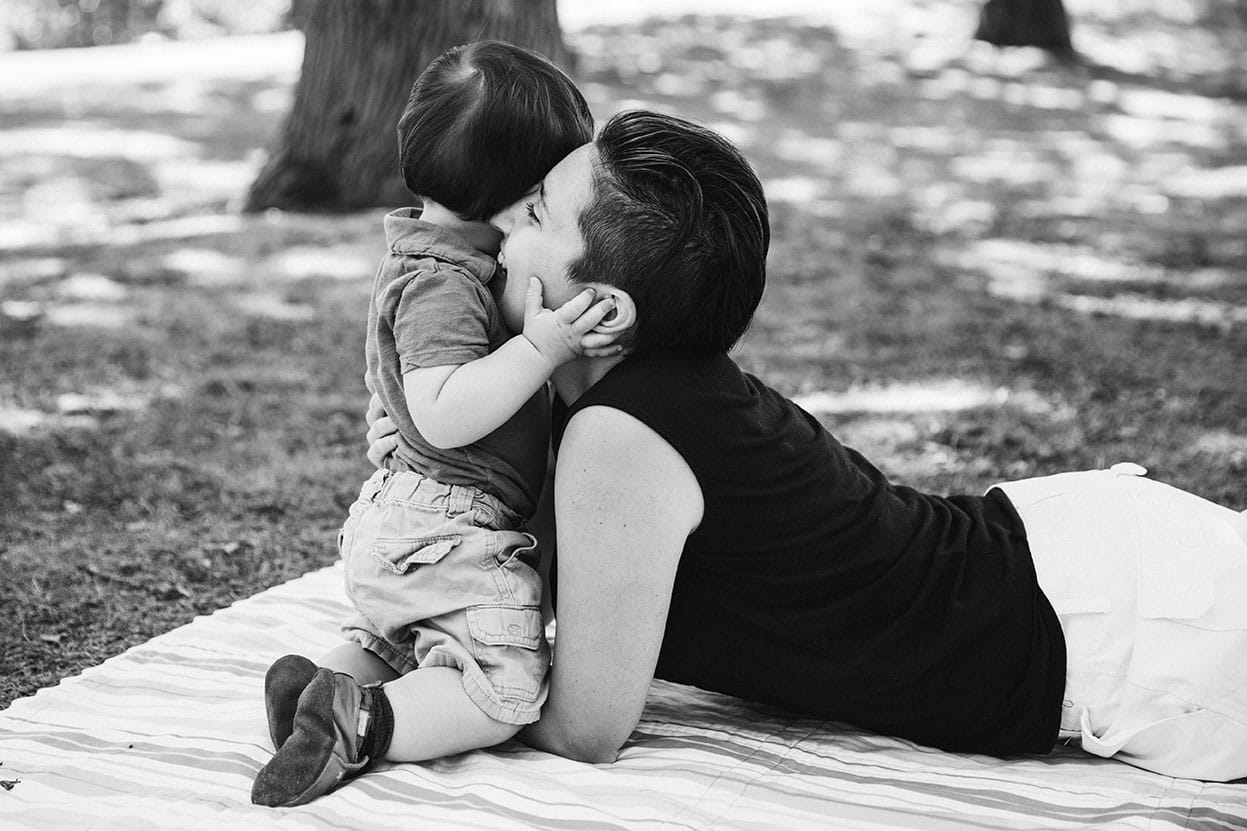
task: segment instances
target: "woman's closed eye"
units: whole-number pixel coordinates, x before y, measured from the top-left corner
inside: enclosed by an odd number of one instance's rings
[[[541,224],[537,216],[535,210],[535,202],[526,202],[525,206],[528,217],[537,224]]]

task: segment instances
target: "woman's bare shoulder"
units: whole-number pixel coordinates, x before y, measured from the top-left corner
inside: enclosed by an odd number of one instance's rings
[[[655,493],[662,499],[667,513],[674,512],[688,523],[687,533],[691,533],[700,520],[703,507],[701,489],[690,466],[675,448],[653,429],[637,418],[621,410],[603,405],[595,405],[578,411],[568,423],[559,452],[556,476],[564,481],[577,480],[580,488],[586,488],[606,499],[627,499],[628,503],[638,507],[651,501],[640,497]]]

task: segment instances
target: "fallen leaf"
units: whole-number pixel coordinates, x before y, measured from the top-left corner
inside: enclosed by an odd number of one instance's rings
[[[154,587],[154,594],[159,598],[165,600],[175,600],[179,598],[188,598],[193,595],[189,588],[180,582],[176,583],[169,581],[162,581]]]

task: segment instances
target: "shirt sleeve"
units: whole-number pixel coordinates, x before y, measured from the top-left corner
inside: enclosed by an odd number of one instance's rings
[[[490,353],[488,332],[489,314],[485,293],[489,290],[470,276],[451,267],[419,271],[407,284],[395,309],[394,334],[400,369],[404,374],[416,368],[464,364]]]

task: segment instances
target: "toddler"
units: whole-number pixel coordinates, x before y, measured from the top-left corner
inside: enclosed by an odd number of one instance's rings
[[[523,196],[564,156],[592,139],[592,116],[571,80],[541,55],[501,42],[477,42],[444,52],[418,78],[398,126],[401,170],[408,188],[423,200],[423,208],[392,211],[384,220],[388,250],[378,270],[368,316],[366,384],[398,427],[399,447],[364,485],[339,535],[347,591],[357,613],[343,624],[344,643],[316,663],[290,654],[273,663],[265,679],[266,714],[276,753],[255,779],[251,801],[270,806],[302,805],[382,759],[417,761],[498,744],[537,718],[546,694],[549,647],[544,636],[536,540],[523,530],[544,484],[550,422],[546,383],[555,368],[581,354],[605,354],[616,348],[590,330],[612,310],[587,290],[556,310],[541,309],[539,284],[531,287],[521,335],[508,333],[490,287],[501,235],[487,219]],[[419,707],[418,726],[394,732],[394,707]],[[382,683],[410,674],[401,699],[390,700]]]

